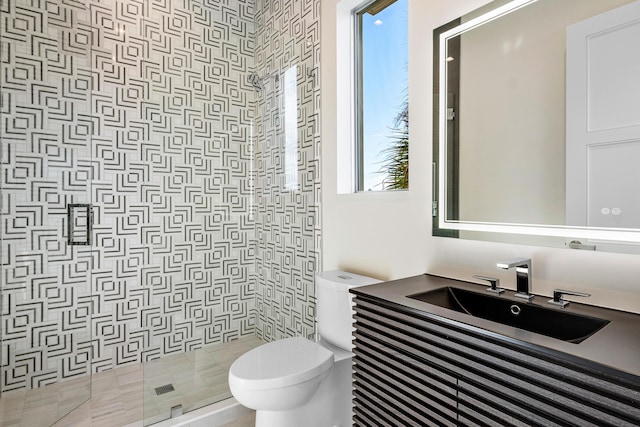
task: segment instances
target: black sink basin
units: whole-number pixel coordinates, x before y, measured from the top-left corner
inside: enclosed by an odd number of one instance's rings
[[[407,296],[408,297],[481,318],[576,344],[583,341],[609,323],[609,321],[568,312],[553,308],[548,308],[526,302],[521,302],[504,298],[453,287],[444,287],[426,292]]]

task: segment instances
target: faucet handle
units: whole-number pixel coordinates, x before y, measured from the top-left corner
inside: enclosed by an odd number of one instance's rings
[[[494,293],[499,294],[505,291],[505,289],[500,287],[499,288],[500,279],[484,276],[478,275],[474,275],[473,278],[476,278],[482,280],[488,281],[491,285],[490,287],[485,290],[488,292],[492,292]]]
[[[553,291],[553,299],[547,301],[550,304],[559,306],[563,308],[567,306],[570,302],[563,299],[563,295],[567,295],[583,297],[588,297],[592,295],[582,292],[571,291],[567,290],[557,289]]]

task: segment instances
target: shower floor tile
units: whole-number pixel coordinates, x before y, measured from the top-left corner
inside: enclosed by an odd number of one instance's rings
[[[235,359],[245,352],[262,344],[256,336],[248,336],[226,343],[210,345],[190,352],[169,356],[143,364],[130,365],[103,372],[93,374],[91,386],[92,398],[55,424],[54,427],[113,427],[124,426],[144,420],[146,425],[169,418],[171,406],[182,405],[184,413],[231,397],[227,381],[228,369]],[[48,426],[75,405],[74,400],[88,395],[88,381],[85,377],[31,390],[22,390],[4,393],[0,399],[0,427],[23,427]],[[250,414],[228,425],[230,427],[250,427],[254,425],[254,415]],[[155,387],[173,383],[175,390],[158,396],[155,392]],[[51,420],[47,421],[45,416],[50,416]]]

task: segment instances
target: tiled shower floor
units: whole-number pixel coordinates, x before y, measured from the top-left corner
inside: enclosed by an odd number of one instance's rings
[[[256,337],[250,336],[226,343],[212,345],[193,351],[165,357],[151,362],[127,366],[92,375],[92,398],[54,426],[57,427],[84,426],[99,427],[112,427],[125,426],[145,419],[145,425],[168,418],[171,406],[182,405],[184,413],[230,397],[227,377],[229,367],[238,356],[263,343]],[[49,423],[43,423],[47,416],[53,420],[57,418],[56,414],[65,412],[71,398],[87,394],[87,379],[77,379],[33,390],[4,393],[0,399],[0,427],[31,427]],[[158,396],[155,392],[155,388],[171,383],[175,390]]]

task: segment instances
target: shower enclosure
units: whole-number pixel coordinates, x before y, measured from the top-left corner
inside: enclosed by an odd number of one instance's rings
[[[313,275],[317,264],[318,208],[316,45],[267,26],[264,8],[245,1],[185,0],[100,1],[96,0],[2,0],[0,11],[1,235],[1,345],[0,408],[3,422],[14,420],[17,425],[51,425],[92,397],[91,375],[140,365],[145,426],[230,396],[225,372],[235,357],[259,343],[291,335],[313,335]]]

